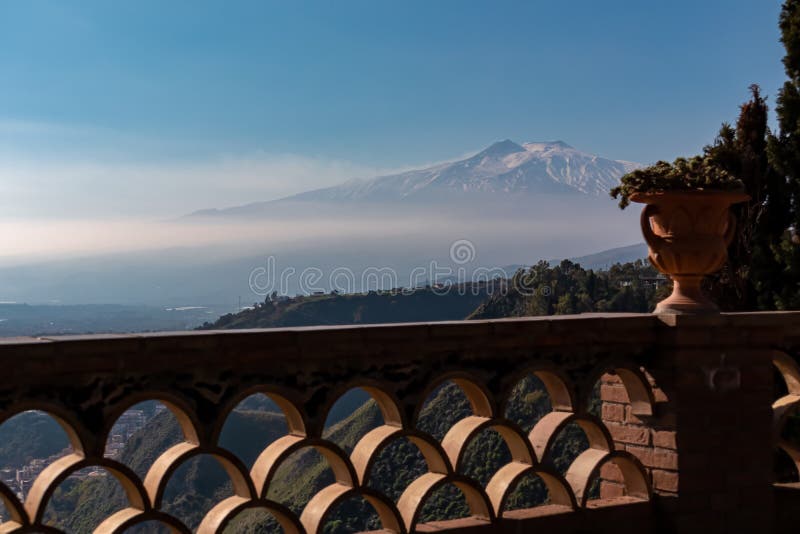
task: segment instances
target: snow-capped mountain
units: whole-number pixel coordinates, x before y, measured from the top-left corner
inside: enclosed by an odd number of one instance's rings
[[[509,139],[495,143],[477,154],[462,160],[439,164],[422,169],[368,179],[351,180],[336,186],[309,191],[271,202],[262,202],[221,210],[202,210],[191,215],[212,216],[220,214],[239,215],[255,214],[268,207],[287,202],[337,203],[342,202],[380,202],[447,201],[465,197],[478,200],[487,196],[523,198],[527,195],[604,195],[617,184],[621,176],[638,167],[637,163],[606,159],[580,151],[561,141],[516,143]]]
[[[637,167],[635,163],[611,160],[579,151],[561,141],[517,144],[509,139],[492,144],[484,150],[464,160],[436,165],[428,168],[365,180],[353,180],[337,186],[302,193],[286,199],[307,201],[364,200],[393,201],[429,195],[438,196],[449,193],[501,193],[512,194],[535,193],[582,193],[592,195],[606,194],[618,181],[622,175]]]

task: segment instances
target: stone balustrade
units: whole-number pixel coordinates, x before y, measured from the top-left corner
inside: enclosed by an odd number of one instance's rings
[[[800,313],[751,313],[700,316],[611,314],[423,324],[0,339],[0,421],[27,410],[42,410],[57,420],[68,436],[73,450],[41,471],[23,502],[8,488],[0,484],[0,496],[11,519],[0,527],[1,532],[59,532],[45,522],[45,511],[58,485],[79,469],[100,465],[124,488],[129,505],[104,519],[94,532],[122,533],[138,524],[157,521],[174,532],[191,532],[187,526],[161,508],[166,486],[178,467],[200,454],[215,458],[230,478],[234,494],[217,502],[195,530],[202,533],[222,532],[237,515],[250,508],[268,509],[286,533],[322,533],[334,507],[353,495],[361,496],[376,510],[384,532],[704,532],[796,532],[800,527],[800,485],[796,479],[800,448],[781,437],[781,427],[800,402]],[[143,478],[122,463],[105,455],[107,438],[116,420],[129,408],[145,400],[159,400],[176,416],[185,439],[157,457]],[[264,393],[284,411],[289,432],[264,448],[251,467],[218,443],[226,418],[242,400],[255,393]],[[285,459],[305,447],[322,453],[334,474],[334,482],[313,495],[299,515],[268,496],[270,486]],[[353,388],[363,388],[378,403],[384,422],[364,435],[349,454],[323,436],[326,418],[337,399]],[[395,500],[369,485],[378,453],[399,437],[411,441],[424,456],[428,472],[415,479]],[[447,380],[462,388],[473,410],[438,440],[416,427],[420,412],[428,396]],[[500,433],[512,457],[484,484],[463,473],[465,449],[487,427]],[[553,409],[527,431],[504,415],[515,385],[532,374],[545,385]],[[423,523],[420,513],[431,493],[448,483],[462,491],[471,512],[468,518]],[[580,426],[589,445],[562,474],[551,464],[553,441],[571,423]],[[507,497],[523,476],[536,474],[548,488],[548,503],[533,508],[508,510]],[[795,479],[777,482],[774,466],[777,453],[793,461]]]

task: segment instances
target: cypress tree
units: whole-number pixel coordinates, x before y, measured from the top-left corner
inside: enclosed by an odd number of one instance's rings
[[[768,109],[757,86],[751,86],[751,99],[743,105],[735,128],[724,123],[715,142],[705,148],[705,153],[732,174],[741,179],[752,199],[732,208],[738,220],[737,234],[729,250],[729,261],[721,273],[709,278],[708,289],[724,310],[773,310],[800,309],[800,0],[785,0],[779,20],[782,42],[786,51],[783,61],[787,79],[779,91],[776,108],[779,130],[775,136],[770,133],[767,126]]]
[[[779,92],[776,109],[780,131],[778,135],[769,140],[770,163],[780,175],[780,184],[775,186],[775,192],[770,191],[768,201],[777,205],[767,211],[772,231],[780,233],[770,245],[775,261],[781,266],[770,281],[759,277],[760,305],[766,309],[800,309],[800,238],[797,233],[800,228],[800,142],[800,0],[786,0],[782,8],[780,19],[781,40],[786,50],[783,62],[788,79]]]
[[[781,290],[781,273],[783,267],[778,254],[783,236],[790,223],[788,219],[788,198],[786,194],[785,180],[770,164],[768,153],[770,134],[768,127],[768,108],[758,86],[753,84],[750,88],[751,98],[740,107],[740,113],[735,126],[723,124],[715,141],[704,148],[704,154],[727,171],[741,180],[751,198],[748,202],[736,205],[731,208],[736,218],[737,230],[729,249],[729,259],[722,271],[708,279],[707,288],[724,311],[778,308],[775,294]]]

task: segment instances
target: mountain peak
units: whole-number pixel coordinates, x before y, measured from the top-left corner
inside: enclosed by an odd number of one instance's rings
[[[596,196],[605,196],[611,188],[618,185],[620,177],[638,166],[634,163],[607,159],[578,150],[560,140],[525,143],[521,145],[508,138],[492,144],[480,152],[464,159],[370,179],[352,180],[339,185],[305,192],[280,200],[298,202],[351,202],[356,201],[389,202],[401,201],[410,203],[415,200],[422,202],[454,201],[467,195],[477,198],[481,195],[503,196],[575,193]],[[266,211],[266,203],[209,213],[213,215],[228,213],[255,212],[260,209]]]
[[[551,145],[555,147],[567,149],[571,149],[575,148],[561,140],[555,140],[557,141],[548,142],[545,144]]]
[[[519,152],[524,152],[525,148],[509,139],[504,139],[506,140],[496,142],[491,145],[477,155],[483,157],[485,156],[500,157],[508,156],[507,155]]]
[[[574,150],[574,147],[560,140],[554,140],[556,141],[534,142],[528,142],[523,145],[529,152],[556,150]]]

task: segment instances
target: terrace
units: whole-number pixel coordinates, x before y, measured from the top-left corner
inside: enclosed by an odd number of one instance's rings
[[[268,511],[287,533],[323,533],[331,513],[346,499],[360,495],[375,509],[384,532],[795,532],[800,521],[800,484],[796,481],[800,450],[781,438],[781,429],[800,400],[800,313],[744,313],[701,315],[608,314],[402,325],[0,339],[0,361],[5,377],[0,393],[0,421],[26,410],[42,410],[56,419],[69,437],[72,452],[50,464],[37,476],[23,502],[3,484],[0,493],[10,519],[0,527],[1,532],[59,532],[45,521],[45,511],[57,487],[74,472],[96,465],[114,477],[125,490],[129,505],[104,519],[94,532],[121,533],[140,524],[158,522],[173,532],[191,532],[182,521],[162,509],[165,489],[178,466],[199,455],[215,457],[230,478],[234,494],[220,499],[195,530],[201,533],[222,532],[237,515],[252,507]],[[171,410],[183,430],[184,440],[160,454],[143,477],[104,451],[113,424],[133,405],[154,398]],[[283,410],[289,433],[268,445],[250,466],[218,443],[226,418],[239,402],[258,391],[267,395]],[[269,498],[270,487],[284,459],[300,449],[314,448],[327,459],[335,481],[312,496],[300,514]],[[379,404],[384,423],[363,435],[350,453],[321,436],[329,410],[344,393],[359,386]],[[424,456],[427,469],[394,500],[370,484],[371,471],[381,450],[397,439],[408,439]],[[460,420],[439,440],[417,428],[420,409],[432,391],[447,380],[461,387],[474,413]],[[546,386],[553,412],[532,423],[530,433],[504,415],[509,398],[519,381],[533,374]],[[500,433],[512,457],[483,484],[463,471],[466,448],[487,427]],[[470,508],[469,518],[423,523],[420,513],[430,495],[445,484],[458,487]],[[562,474],[552,465],[551,454],[555,438],[573,422],[584,431],[588,445]],[[532,508],[509,509],[507,501],[516,484],[526,475],[537,475],[547,487],[548,502]],[[792,459],[794,482],[777,482],[776,459]]]

